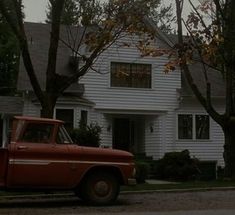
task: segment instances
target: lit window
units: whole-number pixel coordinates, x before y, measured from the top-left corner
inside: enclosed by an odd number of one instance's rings
[[[145,64],[127,63],[111,62],[111,86],[114,87],[122,87],[143,88],[151,88],[151,65],[149,64]]]

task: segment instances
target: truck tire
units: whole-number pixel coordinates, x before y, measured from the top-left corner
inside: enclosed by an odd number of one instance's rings
[[[84,192],[82,192],[84,195],[84,200],[86,200],[89,204],[96,205],[109,205],[113,203],[116,200],[120,190],[120,185],[118,180],[116,176],[113,174],[106,172],[94,172],[88,176],[86,181],[84,183],[84,187],[83,185]]]

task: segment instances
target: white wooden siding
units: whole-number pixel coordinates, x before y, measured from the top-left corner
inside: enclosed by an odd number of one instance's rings
[[[37,106],[31,102],[31,98],[29,97],[24,97],[23,115],[27,116],[38,117],[40,116],[40,106]]]
[[[170,72],[169,74],[163,73],[164,65],[169,59],[165,56],[155,58],[149,57],[141,58],[140,54],[136,48],[132,46],[128,48],[123,47],[116,45],[118,46],[113,46],[103,53],[97,60],[94,66],[96,70],[104,74],[100,74],[92,70],[91,70],[79,81],[85,85],[85,97],[96,104],[95,108],[100,109],[132,110],[167,110],[175,108],[177,105],[177,94],[176,89],[180,88],[181,82],[179,71]],[[148,63],[152,65],[152,89],[147,89],[112,87],[110,85],[110,63],[113,61],[119,62],[140,63]]]
[[[101,114],[103,115],[102,116],[101,120],[99,124],[100,125],[102,129],[101,138],[102,142],[101,140],[101,146],[106,147],[112,148],[112,134],[113,130],[112,119],[110,116],[106,115]],[[108,128],[109,126],[110,130]]]
[[[147,156],[151,156],[155,159],[159,159],[160,158],[161,142],[161,136],[162,130],[160,124],[161,126],[161,118],[157,116],[146,116],[145,121],[145,151]],[[151,132],[150,128],[151,126],[153,127],[153,131]]]
[[[161,157],[167,152],[170,152],[175,150],[174,146],[175,136],[175,125],[176,127],[175,118],[175,110],[170,110],[172,111],[169,111],[164,115],[162,120],[163,122],[161,123],[163,127],[164,126],[163,130],[164,130],[161,135],[162,135],[161,139],[162,139],[161,143],[162,147],[164,150],[162,150]]]
[[[74,111],[74,127],[77,128],[79,127],[79,123],[81,118],[81,110],[85,110],[88,111],[88,124],[90,124],[91,120],[91,115],[90,117],[91,112],[90,109],[92,108],[83,105],[71,104],[57,104],[55,108],[56,109],[73,109]],[[28,97],[24,99],[23,115],[28,116],[40,117],[40,112],[41,106],[38,104],[36,104],[32,103],[32,98]]]
[[[104,146],[112,146],[112,131],[107,131],[107,126],[112,123],[112,119],[102,114],[102,110],[115,110],[117,114],[125,111],[130,114],[132,114],[137,111],[142,111],[143,116],[146,111],[145,122],[145,126],[144,130],[145,136],[142,146],[138,145],[139,152],[145,151],[148,156],[152,156],[156,159],[160,158],[166,150],[161,148],[164,147],[167,149],[166,140],[172,144],[172,136],[168,141],[165,134],[166,133],[173,133],[166,127],[172,124],[165,122],[165,118],[168,119],[167,116],[149,116],[148,112],[154,111],[152,112],[162,111],[160,112],[174,111],[178,106],[178,96],[177,89],[181,88],[181,75],[179,71],[174,71],[167,74],[164,73],[164,66],[169,60],[166,55],[157,58],[147,57],[142,58],[135,46],[126,47],[122,47],[122,41],[115,44],[103,53],[97,60],[93,67],[94,67],[96,71],[90,70],[85,76],[81,78],[80,83],[84,84],[85,88],[85,92],[84,97],[95,103],[94,111],[92,114],[92,119],[98,122],[102,128],[101,141]],[[113,87],[110,86],[110,66],[111,62],[141,63],[152,64],[152,85],[150,89],[146,89]],[[149,124],[153,124],[153,132],[150,133]]]
[[[219,125],[212,119],[210,117],[210,139],[208,140],[177,140],[177,135],[175,135],[175,137],[174,147],[176,151],[180,151],[185,149],[189,150],[192,156],[194,156],[200,160],[213,160],[218,162],[218,165],[224,165],[223,157],[223,153],[224,137],[223,132]],[[180,108],[176,113],[175,117],[175,121],[177,121],[177,114],[183,113],[196,114],[207,114],[204,110],[198,103],[194,102],[189,102],[191,103],[183,103]],[[221,106],[217,106],[217,110],[219,110],[223,111],[223,108]],[[176,134],[177,130],[176,128],[175,130],[175,134]]]

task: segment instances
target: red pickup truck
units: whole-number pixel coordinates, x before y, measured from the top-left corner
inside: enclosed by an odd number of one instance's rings
[[[135,170],[133,156],[132,154],[124,151],[100,148],[82,147],[73,143],[63,125],[63,121],[51,119],[18,116],[14,118],[10,140],[6,148],[0,148],[0,188],[10,190],[31,190],[73,190],[78,197],[90,203],[98,205],[106,205],[115,201],[119,193],[120,185],[130,185],[135,184]]]

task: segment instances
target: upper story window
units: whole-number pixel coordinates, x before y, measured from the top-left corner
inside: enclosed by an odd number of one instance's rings
[[[195,115],[191,114],[179,114],[178,117],[178,139],[189,139],[204,140],[208,140],[210,137],[210,124],[209,117],[208,115],[198,114]]]
[[[74,127],[74,110],[72,109],[56,109],[56,119],[58,119],[64,121],[65,123],[64,125],[67,131],[71,131]]]
[[[111,86],[114,87],[121,87],[142,88],[151,88],[151,69],[152,69],[150,64],[143,64],[129,63],[111,62]]]

